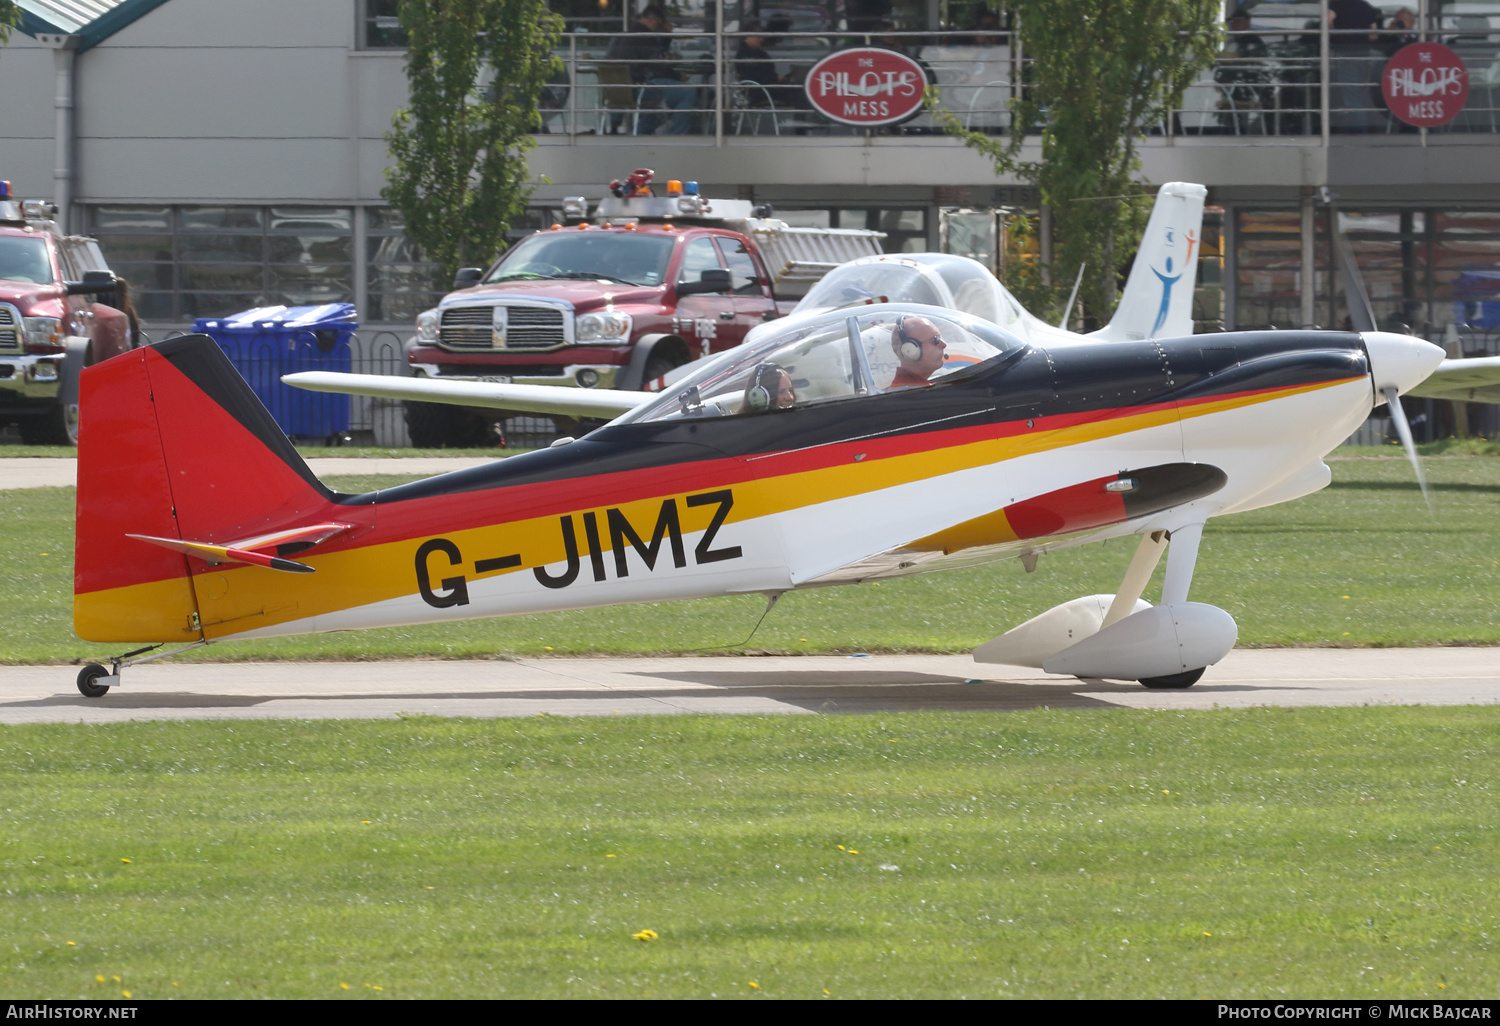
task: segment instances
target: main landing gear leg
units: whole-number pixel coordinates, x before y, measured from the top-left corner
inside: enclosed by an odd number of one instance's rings
[[[1167,531],[1155,531],[1143,536],[1112,602],[1102,621],[1100,629],[1107,627],[1128,615],[1133,611],[1166,547]]]
[[[1202,523],[1188,524],[1172,531],[1161,600],[1163,607],[1186,602],[1197,558],[1203,527]],[[1140,683],[1149,689],[1185,689],[1196,683],[1204,673],[1207,667],[1200,667],[1179,673],[1141,679]]]
[[[77,677],[77,687],[82,695],[89,698],[100,698],[107,694],[111,687],[120,685],[121,670],[126,667],[166,657],[208,644],[207,640],[201,640],[160,653],[161,644],[141,648],[110,659],[110,670],[99,664],[88,664],[81,669]]]

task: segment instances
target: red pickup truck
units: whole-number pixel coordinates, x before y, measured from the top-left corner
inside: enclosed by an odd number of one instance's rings
[[[79,427],[77,393],[80,369],[134,347],[138,333],[125,293],[126,285],[110,272],[95,240],[61,234],[52,219],[55,208],[39,201],[18,202],[10,195],[10,183],[0,181],[0,424],[15,422],[25,443],[76,445]]]
[[[668,182],[667,196],[635,195],[609,197],[599,204],[595,222],[553,226],[519,241],[491,267],[460,269],[453,293],[417,318],[417,332],[406,348],[411,373],[432,378],[624,389],[643,389],[680,364],[741,344],[751,327],[789,312],[797,299],[778,297],[774,284],[811,281],[840,262],[880,251],[879,232],[791,228],[745,201],[706,200],[697,195],[693,183]],[[437,404],[407,403],[407,425],[415,446],[484,445],[491,439],[491,424],[509,414]],[[587,211],[580,196],[566,202],[579,217]]]

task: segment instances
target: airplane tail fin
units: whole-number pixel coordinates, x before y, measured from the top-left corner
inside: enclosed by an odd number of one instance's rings
[[[192,642],[205,636],[200,609],[205,577],[218,578],[218,558],[233,560],[240,549],[222,549],[330,516],[332,492],[320,483],[212,338],[193,334],[128,352],[84,370],[80,381],[81,431],[78,458],[74,616],[76,633],[87,641]]]
[[[1121,299],[1109,324],[1089,336],[1103,340],[1127,340],[1186,336],[1193,333],[1192,306],[1202,229],[1203,208],[1207,190],[1200,184],[1173,182],[1161,186]]]

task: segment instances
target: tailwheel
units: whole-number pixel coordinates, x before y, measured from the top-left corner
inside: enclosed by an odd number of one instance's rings
[[[1149,689],[1185,689],[1190,687],[1200,679],[1207,667],[1201,667],[1196,669],[1175,674],[1153,677],[1143,678],[1138,682]]]
[[[77,677],[77,687],[81,694],[89,698],[96,698],[103,697],[110,690],[109,686],[96,684],[95,681],[100,678],[110,676],[109,670],[98,664],[87,664],[79,673]]]

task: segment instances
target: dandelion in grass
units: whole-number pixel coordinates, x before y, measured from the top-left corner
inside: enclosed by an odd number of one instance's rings
[[[749,981],[748,986],[752,989],[757,990],[761,990],[760,985],[755,981]]]
[[[131,991],[126,990],[122,990],[123,997],[128,999],[132,997]]]
[[[340,982],[340,988],[347,991],[349,989],[349,985],[345,982]]]
[[[659,935],[655,931],[648,928],[640,931],[632,935],[633,938],[644,943],[658,939]]]
[[[76,946],[76,942],[71,940],[65,942],[67,946],[71,947]]]
[[[101,975],[96,975],[96,981],[101,984],[105,983],[105,977]]]
[[[121,862],[126,864],[130,864],[132,860],[130,858],[126,858],[122,857]]]

